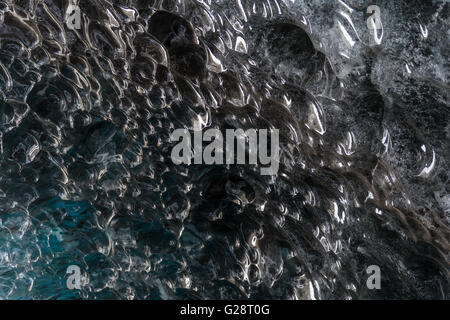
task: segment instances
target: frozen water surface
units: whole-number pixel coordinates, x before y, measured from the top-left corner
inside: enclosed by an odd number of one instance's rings
[[[68,0],[0,0],[0,299],[247,299],[302,299],[449,298],[449,129],[448,80],[449,6],[448,1],[314,0],[161,0],[73,1],[80,8],[80,28],[69,28]],[[279,129],[281,154],[278,175],[262,176],[257,165],[175,165],[171,160],[171,132],[176,129]],[[368,290],[366,269],[373,264],[381,267],[381,290]],[[67,286],[69,266],[77,266],[81,272],[79,291]]]

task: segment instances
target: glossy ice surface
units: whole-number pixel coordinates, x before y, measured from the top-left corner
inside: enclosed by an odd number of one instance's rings
[[[0,0],[0,299],[183,299],[300,299],[449,298],[449,126],[448,83],[449,3],[445,1],[285,0],[76,0],[80,12],[79,29],[73,28],[68,0]],[[175,165],[171,160],[171,132],[176,129],[279,129],[281,154],[278,175],[262,176],[256,165]],[[381,290],[367,289],[367,268],[374,264],[381,268]],[[80,267],[80,290],[70,288],[68,269],[72,265]],[[380,10],[367,10],[373,4]]]

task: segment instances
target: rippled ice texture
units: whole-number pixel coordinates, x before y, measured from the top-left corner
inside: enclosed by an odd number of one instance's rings
[[[94,298],[140,299],[225,298],[300,299],[449,298],[449,139],[448,74],[449,6],[447,1],[315,0],[153,0],[79,0],[82,15],[81,30],[70,30],[65,23],[68,0],[0,0],[0,299]],[[170,133],[177,128],[206,128],[280,128],[281,162],[278,176],[260,176],[258,167],[250,165],[177,166],[172,163]],[[380,46],[370,43],[366,8],[373,3],[380,7],[383,35]],[[81,290],[67,289],[67,266],[78,265],[83,273]],[[380,265],[382,290],[367,290],[367,266]]]

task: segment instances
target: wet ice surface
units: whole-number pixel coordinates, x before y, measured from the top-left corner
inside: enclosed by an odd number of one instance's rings
[[[234,299],[238,298],[295,299],[449,298],[449,224],[450,202],[448,178],[449,139],[448,76],[448,4],[444,1],[317,1],[295,0],[80,1],[82,29],[71,31],[64,22],[68,1],[0,1],[0,293],[2,299],[96,298],[139,299]],[[258,168],[250,165],[203,165],[177,166],[172,163],[170,134],[175,128],[280,128],[281,166],[277,176],[261,176]],[[383,31],[380,44],[371,44],[367,6],[379,5]],[[81,290],[68,290],[66,270],[72,264],[82,268]],[[380,265],[382,290],[367,290],[367,266]]]

